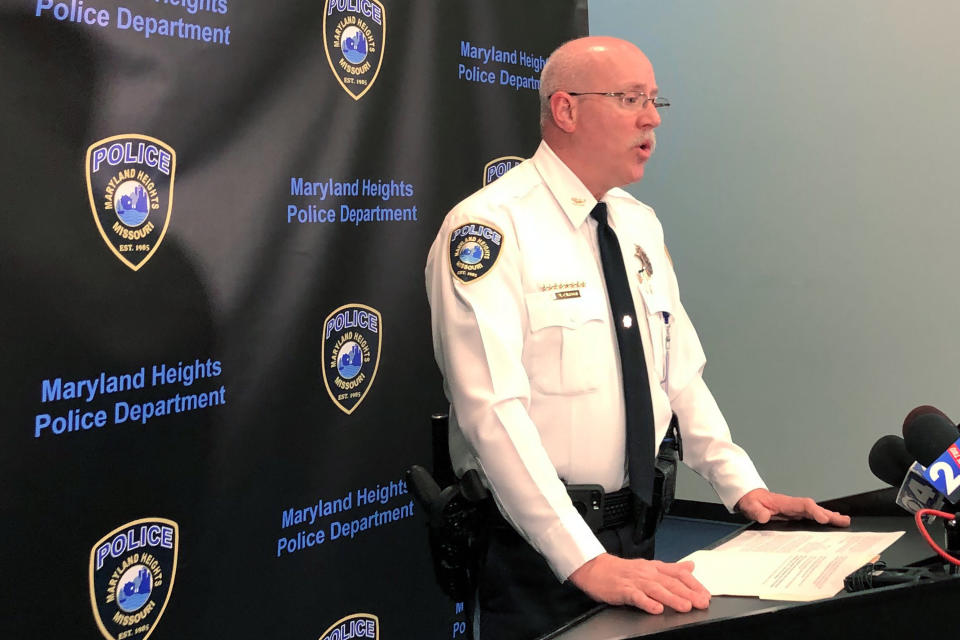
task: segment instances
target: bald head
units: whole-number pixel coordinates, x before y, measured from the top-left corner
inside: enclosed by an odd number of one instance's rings
[[[646,162],[654,151],[654,129],[660,125],[660,117],[653,99],[659,94],[652,66],[643,52],[630,42],[610,37],[587,37],[565,43],[552,54],[542,70],[540,89],[542,137],[551,149],[598,199],[610,188],[641,180]]]
[[[598,84],[605,71],[620,61],[636,59],[637,55],[649,66],[650,64],[641,50],[630,42],[617,38],[606,36],[589,36],[565,42],[550,55],[541,72],[539,93],[541,130],[553,122],[549,97],[557,91],[584,91],[597,90],[593,85]],[[603,90],[614,90],[608,87]]]

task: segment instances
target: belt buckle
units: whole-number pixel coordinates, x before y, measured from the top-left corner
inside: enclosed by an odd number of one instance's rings
[[[581,484],[579,485],[567,485],[567,491],[574,506],[592,531],[597,532],[602,528],[604,519],[605,493],[602,485],[594,484]]]

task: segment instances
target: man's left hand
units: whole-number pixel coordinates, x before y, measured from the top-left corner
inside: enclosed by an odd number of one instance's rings
[[[742,496],[735,508],[749,518],[759,523],[768,523],[771,519],[778,520],[811,519],[821,524],[827,524],[839,527],[846,527],[850,525],[850,517],[824,508],[820,506],[810,498],[799,498],[771,492],[765,489],[757,488]]]

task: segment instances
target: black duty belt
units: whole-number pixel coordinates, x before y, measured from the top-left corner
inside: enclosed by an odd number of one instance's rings
[[[635,498],[628,487],[609,493],[605,492],[601,485],[567,485],[567,491],[574,505],[592,531],[597,532],[601,530],[618,527],[636,522]]]

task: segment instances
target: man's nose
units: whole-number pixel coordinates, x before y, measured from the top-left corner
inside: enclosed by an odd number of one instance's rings
[[[653,101],[649,101],[641,110],[639,114],[638,113],[637,124],[638,128],[657,128],[661,123],[661,119],[659,111],[653,104]]]

